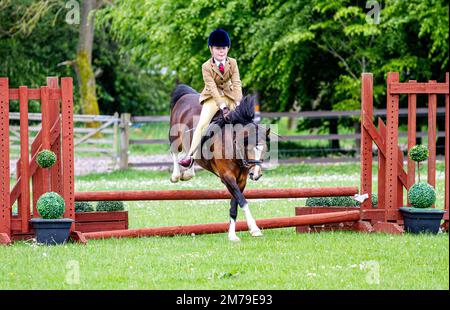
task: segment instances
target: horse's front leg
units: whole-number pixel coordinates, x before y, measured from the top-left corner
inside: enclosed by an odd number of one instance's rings
[[[238,204],[237,200],[234,198],[232,198],[230,202],[230,224],[228,232],[228,239],[231,241],[240,241],[240,238],[237,236],[236,231],[236,230],[237,208]]]
[[[230,220],[229,239],[230,235],[237,238],[235,231],[235,226],[237,214],[237,203],[241,207],[245,215],[249,230],[252,236],[258,237],[262,235],[261,231],[257,225],[255,219],[254,219],[248,206],[248,203],[243,194],[241,189],[237,183],[235,178],[231,176],[227,177],[223,177],[222,180],[227,187],[233,198],[231,203],[230,214]],[[245,187],[245,185],[240,187]],[[235,201],[233,204],[233,199]]]

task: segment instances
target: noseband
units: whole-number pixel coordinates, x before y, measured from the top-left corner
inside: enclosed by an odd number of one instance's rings
[[[261,160],[251,160],[247,159],[247,153],[246,151],[243,155],[242,153],[243,149],[239,147],[237,143],[236,144],[236,149],[240,156],[239,164],[241,168],[245,168],[249,169],[254,166],[260,166],[261,168],[262,162]],[[259,125],[255,124],[256,128],[256,141],[258,141],[258,126]],[[244,144],[244,148],[245,150],[245,146]]]

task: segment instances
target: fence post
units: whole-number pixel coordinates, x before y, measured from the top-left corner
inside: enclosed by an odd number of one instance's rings
[[[113,140],[112,147],[113,165],[113,169],[116,169],[119,157],[120,157],[118,139],[118,129],[119,125],[117,120],[119,119],[119,113],[117,112],[115,112],[113,116],[115,120],[115,121],[113,124]]]
[[[129,141],[129,130],[131,115],[128,113],[123,113],[122,115],[121,113],[120,128],[120,158],[119,169],[123,170],[128,168],[128,163]]]

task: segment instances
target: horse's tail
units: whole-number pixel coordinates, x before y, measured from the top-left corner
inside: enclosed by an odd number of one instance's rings
[[[189,86],[184,84],[178,84],[174,90],[171,95],[171,102],[170,106],[171,110],[172,110],[178,100],[183,96],[187,94],[198,94],[198,92]]]

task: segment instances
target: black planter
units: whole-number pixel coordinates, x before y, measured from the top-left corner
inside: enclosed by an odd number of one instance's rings
[[[429,208],[425,209],[408,207],[401,207],[400,210],[403,216],[404,222],[405,231],[416,234],[423,233],[429,233],[438,234],[441,222],[441,221],[445,212],[444,210]]]
[[[34,218],[30,220],[30,221],[34,229],[36,237],[36,242],[48,245],[61,244],[65,243],[68,239],[70,231],[70,225],[74,222],[71,218],[57,219],[48,219]]]

